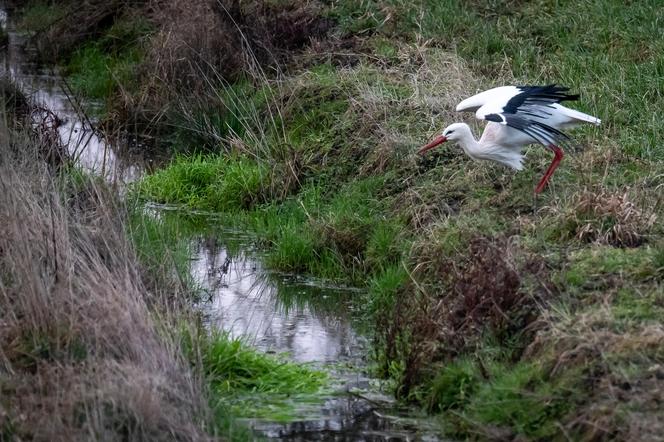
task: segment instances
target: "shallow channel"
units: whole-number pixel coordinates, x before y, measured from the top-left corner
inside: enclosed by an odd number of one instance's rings
[[[357,289],[332,285],[320,280],[272,271],[264,266],[260,249],[255,247],[254,237],[245,233],[224,229],[193,239],[191,269],[196,280],[204,288],[207,298],[200,304],[208,326],[226,331],[263,352],[285,354],[289,360],[307,364],[330,373],[335,389],[318,403],[293,404],[298,418],[292,422],[282,423],[248,420],[248,424],[265,438],[279,440],[389,441],[438,440],[435,424],[405,408],[399,408],[391,395],[366,373],[370,351],[369,340],[358,330],[362,328],[353,309],[353,298],[363,294]]]
[[[368,356],[370,351],[368,339],[360,330],[353,308],[353,298],[362,295],[358,289],[331,285],[316,279],[270,271],[263,263],[261,251],[249,233],[214,228],[209,231],[190,234],[192,276],[207,295],[199,306],[207,327],[225,331],[263,352],[279,354],[294,362],[310,364],[329,373],[334,385],[333,391],[315,403],[294,404],[298,418],[285,424],[247,418],[246,422],[262,439],[300,441],[318,440],[341,441],[383,441],[438,440],[439,430],[432,421],[416,414],[407,408],[399,408],[393,398],[382,390],[380,382],[367,375]],[[125,184],[140,178],[145,169],[145,163],[135,157],[121,154],[123,140],[110,141],[95,130],[94,124],[71,98],[57,72],[33,63],[27,38],[16,31],[0,1],[0,25],[8,31],[9,43],[0,56],[0,75],[10,75],[45,111],[54,113],[60,121],[57,128],[62,143],[81,166],[113,183]],[[177,216],[174,211],[164,207],[153,206],[149,209],[158,215]],[[85,103],[85,109],[93,108],[96,103]],[[210,218],[209,223],[213,227],[217,220]]]
[[[11,77],[31,99],[37,108],[32,113],[31,118],[33,125],[44,125],[56,129],[62,145],[66,147],[68,154],[81,166],[113,183],[126,183],[134,181],[142,175],[146,165],[139,156],[119,152],[128,146],[130,139],[124,134],[120,134],[113,140],[101,136],[95,127],[96,121],[89,115],[91,110],[100,109],[102,104],[88,101],[83,104],[76,100],[66,86],[56,68],[36,64],[36,50],[29,40],[29,36],[17,31],[8,11],[0,0],[0,25],[7,33],[8,37],[6,46],[0,49],[0,75]],[[137,140],[131,140],[133,145]]]

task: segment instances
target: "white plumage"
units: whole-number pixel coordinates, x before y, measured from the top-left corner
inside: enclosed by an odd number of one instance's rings
[[[495,161],[517,170],[523,170],[523,161],[522,148],[533,143],[539,143],[554,152],[554,160],[535,190],[536,194],[541,192],[563,157],[562,147],[568,147],[574,143],[562,130],[584,122],[598,125],[602,122],[596,117],[562,106],[559,102],[576,100],[579,96],[567,94],[568,88],[550,85],[548,86],[504,86],[491,89],[468,98],[457,105],[456,111],[474,111],[477,118],[488,122],[480,140],[476,141],[469,126],[464,123],[455,123],[449,126],[429,144],[420,149],[420,154],[448,140],[457,142],[468,156],[476,160],[488,160]]]

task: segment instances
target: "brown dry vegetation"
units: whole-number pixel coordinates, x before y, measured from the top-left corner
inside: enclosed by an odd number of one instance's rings
[[[619,247],[637,247],[647,241],[647,235],[657,220],[657,206],[644,207],[634,201],[635,194],[640,202],[644,202],[654,199],[647,188],[611,192],[606,189],[601,189],[594,191],[586,190],[576,195],[565,213],[559,215],[559,222],[563,227],[561,233],[568,235],[585,242],[607,244]],[[554,215],[556,209],[548,208],[550,214]]]
[[[136,2],[88,0],[82,1],[60,0],[51,3],[57,4],[58,16],[36,31],[32,38],[42,59],[51,62],[66,60],[73,52],[87,42],[99,37],[115,23],[139,17],[154,28],[149,37],[129,44],[139,47],[144,54],[140,63],[131,74],[131,91],[118,79],[113,97],[108,97],[109,107],[105,124],[116,127],[132,123],[134,127],[154,132],[183,123],[174,115],[185,111],[181,102],[196,103],[201,110],[219,107],[218,97],[214,90],[221,84],[243,78],[252,78],[257,82],[267,75],[274,76],[313,40],[325,37],[334,24],[321,15],[323,4],[315,0],[295,5],[283,2],[213,0],[195,0],[184,2],[173,0],[140,0]]]
[[[661,360],[664,355],[664,330],[660,324],[632,324],[625,329],[616,329],[615,324],[621,323],[607,301],[598,309],[591,309],[572,316],[568,312],[552,310],[543,313],[541,320],[547,324],[538,334],[525,352],[525,357],[547,361],[548,376],[555,377],[568,370],[579,370],[579,376],[586,382],[585,389],[590,398],[583,406],[566,419],[566,429],[572,434],[583,434],[586,440],[657,440],[664,430],[661,419],[662,381],[664,375]]]
[[[79,178],[72,187],[65,175],[59,175],[41,159],[40,148],[23,129],[16,133],[5,126],[2,131],[0,156],[0,440],[205,440],[204,426],[209,416],[200,388],[172,335],[167,298],[146,289],[137,259],[126,238],[121,205],[109,189],[91,178]]]
[[[410,275],[411,280],[399,293],[393,313],[380,321],[387,331],[384,345],[388,354],[388,360],[403,358],[406,362],[399,394],[407,398],[411,389],[439,363],[446,363],[463,354],[471,352],[482,345],[482,340],[488,332],[497,339],[497,343],[505,345],[517,338],[527,343],[537,328],[538,306],[553,300],[557,291],[550,279],[549,273],[540,257],[524,250],[508,238],[491,238],[479,236],[471,239],[467,251],[451,255],[440,247],[435,232],[414,246],[411,259],[414,270]]]

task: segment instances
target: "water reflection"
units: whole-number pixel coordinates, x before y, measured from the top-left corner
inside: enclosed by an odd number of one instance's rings
[[[254,346],[266,352],[287,352],[290,358],[299,362],[334,362],[358,360],[362,358],[366,348],[366,339],[355,333],[350,321],[351,314],[350,301],[352,294],[340,289],[325,288],[299,282],[289,276],[272,274],[266,270],[258,257],[248,253],[237,253],[233,255],[216,240],[206,239],[198,241],[192,266],[193,277],[211,294],[211,303],[206,309],[212,326],[228,331],[235,337],[243,337]]]
[[[241,337],[260,350],[267,352],[288,353],[290,360],[313,363],[331,372],[338,389],[320,404],[308,403],[297,405],[300,418],[294,422],[282,423],[248,420],[248,424],[263,437],[269,439],[295,441],[385,441],[438,440],[437,428],[429,426],[424,419],[411,417],[410,410],[396,410],[394,398],[378,391],[374,381],[360,370],[367,366],[366,356],[369,348],[367,339],[355,330],[351,299],[362,294],[356,290],[325,285],[316,280],[271,272],[263,266],[260,252],[252,247],[252,238],[229,230],[206,236],[198,236],[193,241],[193,257],[191,268],[195,280],[207,291],[209,298],[203,305],[210,326],[229,332],[235,337]]]
[[[118,136],[116,140],[101,137],[94,129],[94,121],[90,121],[86,115],[77,108],[76,101],[65,92],[66,88],[60,77],[50,68],[46,68],[35,63],[35,49],[29,44],[28,36],[16,32],[10,16],[0,2],[0,26],[8,32],[8,42],[6,48],[0,52],[0,75],[6,75],[13,79],[31,98],[37,109],[32,116],[33,125],[46,125],[50,129],[56,129],[59,136],[61,145],[65,146],[70,156],[76,160],[77,164],[94,173],[105,177],[108,181],[125,183],[134,181],[141,176],[143,168],[135,158],[125,162],[117,153],[115,147],[126,144],[124,134]],[[100,103],[86,102],[84,107],[88,110],[101,107]]]
[[[277,425],[268,423],[255,425],[255,428],[263,433],[267,438],[290,441],[374,441],[378,442],[422,440],[427,438],[417,434],[417,428],[398,425],[378,413],[373,405],[362,398],[349,395],[345,397],[326,402],[322,409],[325,411],[319,419],[305,420],[282,425]]]

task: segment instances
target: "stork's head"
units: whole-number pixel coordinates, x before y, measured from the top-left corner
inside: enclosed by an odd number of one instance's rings
[[[440,135],[435,138],[428,144],[422,147],[418,152],[418,153],[422,154],[431,149],[447,141],[456,141],[460,139],[468,133],[470,133],[470,129],[467,124],[463,123],[453,123],[444,129]]]

